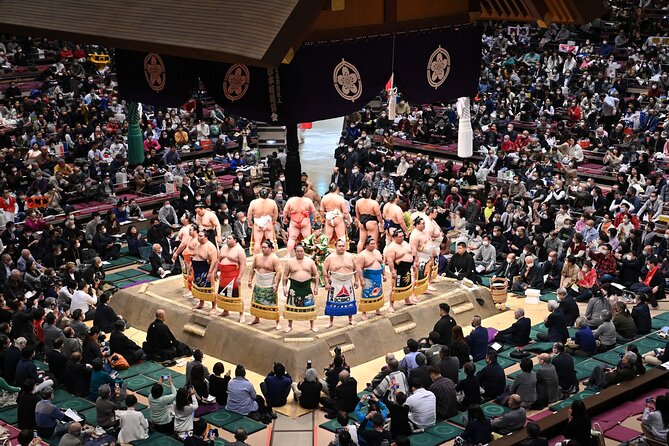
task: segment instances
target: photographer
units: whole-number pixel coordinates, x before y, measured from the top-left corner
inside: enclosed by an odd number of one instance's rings
[[[325,379],[320,379],[324,393],[329,394],[330,391],[336,387],[339,381],[339,375],[342,370],[350,371],[350,367],[346,363],[340,347],[335,347],[334,351],[335,355],[332,363],[325,370]]]

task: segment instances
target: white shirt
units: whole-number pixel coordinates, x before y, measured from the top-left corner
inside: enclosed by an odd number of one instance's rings
[[[133,409],[129,409],[124,411],[116,411],[116,415],[120,422],[120,431],[118,435],[118,441],[121,443],[127,443],[148,438],[148,422],[142,413],[138,412]]]
[[[427,428],[436,424],[436,396],[431,392],[422,388],[418,388],[412,395],[407,398],[406,403],[410,410],[409,419],[420,428]]]
[[[95,305],[97,302],[97,298],[90,295],[82,290],[78,290],[72,295],[70,309],[72,313],[77,309],[81,309],[84,314],[89,311],[91,305]]]

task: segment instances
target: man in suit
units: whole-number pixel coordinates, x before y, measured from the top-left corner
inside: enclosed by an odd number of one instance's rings
[[[542,342],[560,342],[564,344],[569,336],[564,313],[559,309],[559,305],[557,301],[551,299],[548,304],[549,315],[544,319],[544,324],[549,331],[546,333],[537,333],[537,339]]]
[[[339,382],[335,388],[331,391],[330,398],[321,398],[321,404],[328,412],[325,416],[330,419],[336,417],[337,412],[342,411],[349,412],[353,412],[360,400],[357,395],[357,382],[354,378],[350,376],[350,372],[346,370],[342,370],[339,374]]]
[[[506,378],[504,370],[497,361],[497,354],[493,349],[489,349],[486,358],[486,366],[476,374],[485,392],[483,396],[485,400],[495,399],[496,398],[503,393],[506,386]]]
[[[541,268],[535,264],[535,259],[531,256],[525,256],[525,264],[520,274],[520,279],[513,284],[513,290],[523,292],[529,288],[541,290],[543,287],[543,278]]]
[[[0,286],[4,286],[11,274],[12,266],[12,259],[10,255],[6,253],[2,255],[0,265]]]
[[[187,175],[183,177],[183,182],[182,186],[180,190],[180,195],[183,199],[183,197],[187,197],[186,202],[187,200],[187,205],[188,209],[193,210],[195,203],[195,191],[191,183],[191,179]]]
[[[329,185],[330,184],[336,184],[343,193],[347,193],[348,182],[345,175],[340,172],[338,167],[334,166]]]
[[[529,318],[525,317],[524,308],[519,308],[514,311],[514,317],[516,320],[509,328],[500,331],[496,334],[495,339],[499,343],[517,346],[527,345],[530,341],[531,321]]]
[[[578,389],[577,384],[578,384],[574,365],[573,356],[565,352],[564,344],[560,342],[556,342],[553,346],[553,355],[551,362],[555,368],[558,378],[559,386],[563,392],[575,393]]]
[[[572,296],[570,296],[564,288],[559,288],[556,293],[557,298],[559,303],[559,308],[563,313],[565,318],[565,322],[567,326],[573,326],[576,320],[580,315],[580,311],[578,305]]]
[[[59,338],[53,342],[53,348],[46,356],[46,361],[49,366],[50,372],[58,383],[62,383],[64,378],[65,374],[66,365],[68,360],[62,353],[63,339]]]
[[[555,289],[559,287],[560,283],[563,266],[563,262],[558,260],[558,253],[555,251],[550,251],[548,255],[548,260],[542,264],[542,276],[547,276],[546,280],[544,284],[544,288],[549,289]]]
[[[360,172],[360,168],[358,164],[354,165],[348,178],[348,194],[353,195],[363,188],[363,179],[364,175]]]
[[[509,396],[508,405],[511,410],[500,417],[495,417],[491,422],[493,431],[503,435],[505,435],[521,429],[524,427],[526,420],[526,411],[521,405],[521,397],[517,394],[513,394]]]
[[[157,243],[153,245],[152,253],[149,258],[149,260],[151,267],[151,275],[162,278],[171,274],[175,264],[173,264],[170,256],[163,255],[163,246]]]
[[[519,275],[520,269],[516,261],[516,257],[514,253],[509,253],[506,258],[506,261],[502,263],[498,269],[494,273],[492,277],[503,277],[507,279],[511,284],[515,276]]]
[[[439,343],[442,345],[450,346],[452,338],[452,330],[457,324],[454,319],[450,315],[450,306],[446,303],[439,303],[439,309],[440,319],[436,322],[434,326],[433,331],[439,333],[440,337]]]
[[[117,320],[123,320],[121,316],[116,314],[113,308],[109,306],[109,301],[111,297],[110,293],[104,292],[98,299],[93,325],[97,327],[102,331],[109,333],[113,331]]]
[[[481,316],[475,315],[472,320],[472,324],[473,330],[470,335],[467,336],[467,341],[473,361],[478,361],[485,358],[488,350],[488,330],[481,326]]]
[[[110,348],[112,355],[115,353],[122,355],[130,365],[134,364],[145,357],[144,351],[134,342],[131,340],[123,333],[125,329],[125,321],[119,319],[115,324],[114,331],[112,331],[110,338]]]

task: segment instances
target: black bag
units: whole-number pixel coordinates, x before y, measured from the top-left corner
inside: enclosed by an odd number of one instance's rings
[[[530,353],[523,350],[515,350],[508,355],[511,357],[517,359],[522,359],[531,356],[531,354]]]

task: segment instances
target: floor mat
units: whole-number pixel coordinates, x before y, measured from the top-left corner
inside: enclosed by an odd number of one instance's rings
[[[438,437],[429,433],[421,433],[419,434],[414,434],[409,437],[411,446],[436,446],[447,441],[440,437]]]
[[[157,381],[162,377],[167,375],[171,375],[172,379],[174,385],[177,389],[185,386],[186,382],[186,375],[174,370],[168,369],[163,369],[151,372],[144,375],[156,381]],[[168,384],[166,380],[164,384]]]
[[[617,425],[612,428],[607,430],[604,434],[605,437],[615,440],[619,442],[628,441],[640,435],[642,433],[640,432],[621,425]]]
[[[68,408],[78,411],[83,411],[90,408],[95,407],[94,403],[85,399],[81,398],[75,398],[77,397],[64,401],[60,405],[60,406],[67,409]]]
[[[468,421],[466,412],[461,412],[456,415],[448,419],[449,422],[465,427]]]
[[[227,424],[221,427],[228,432],[233,433],[240,427],[244,428],[249,435],[264,429],[267,427],[265,424],[258,422],[246,417],[243,417]]]
[[[12,407],[12,408],[1,411],[0,412],[0,420],[4,421],[5,423],[13,425],[17,424],[18,419],[17,408],[18,407]]]
[[[615,349],[613,349],[606,352],[597,354],[593,356],[593,359],[603,362],[613,366],[617,365],[620,360],[620,352]]]
[[[486,417],[491,418],[502,415],[510,410],[508,407],[500,405],[496,403],[489,402],[481,405],[481,408]]]
[[[596,366],[607,367],[607,365],[601,362],[594,359],[590,359],[575,365],[575,369],[577,377],[577,380],[581,381],[582,380],[589,377]]]
[[[146,439],[132,442],[133,446],[183,446],[183,443],[171,437],[155,432]]]
[[[148,398],[149,394],[150,395],[153,384],[152,384],[148,386],[137,390],[137,393],[144,396]],[[170,387],[166,385],[163,385],[163,395],[169,395],[173,392],[172,391]]]
[[[443,441],[449,441],[453,439],[460,434],[465,431],[459,427],[458,427],[446,422],[441,422],[432,427],[427,429],[426,433],[434,436],[441,439]],[[412,443],[414,445],[413,438],[414,436],[411,437]]]
[[[138,375],[124,380],[124,383],[129,390],[136,391],[146,387],[151,386],[157,382],[145,375]]]
[[[158,363],[151,361],[145,361],[143,362],[132,366],[127,370],[132,370],[138,372],[134,374],[144,374],[144,375],[160,370],[164,369],[164,367]]]
[[[591,396],[595,394],[593,390],[586,389],[564,400],[554,404],[548,408],[552,411],[558,411],[567,407],[570,407],[573,402],[577,400],[582,400]]]
[[[533,352],[547,352],[552,351],[553,346],[553,342],[536,342],[525,347],[525,350]]]
[[[639,339],[631,342],[630,344],[636,345],[638,349],[640,354],[644,354],[649,352],[657,348],[664,348],[667,343],[666,339],[665,341],[656,340],[649,337],[644,337],[646,338]]]
[[[94,407],[79,412],[79,414],[85,418],[85,423],[92,426],[97,426],[97,409],[98,408]]]
[[[225,425],[243,418],[242,415],[231,412],[224,409],[219,409],[218,411],[204,415],[201,417],[211,424],[218,427],[222,427]],[[336,421],[335,419],[331,421]]]

